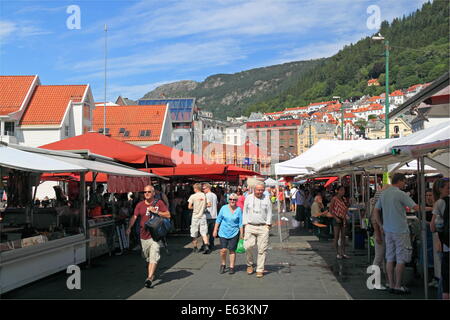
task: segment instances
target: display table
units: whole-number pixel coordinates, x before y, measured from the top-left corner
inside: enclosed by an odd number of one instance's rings
[[[102,215],[94,218],[87,221],[88,227],[89,242],[87,256],[88,261],[93,258],[106,254],[111,254],[114,249],[114,242],[115,222],[112,217],[112,215]]]

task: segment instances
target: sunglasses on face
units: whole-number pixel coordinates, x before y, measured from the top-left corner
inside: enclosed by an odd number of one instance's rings
[[[146,193],[153,193],[153,191],[144,191],[144,195]]]

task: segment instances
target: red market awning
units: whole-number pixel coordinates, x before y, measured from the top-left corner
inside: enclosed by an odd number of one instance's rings
[[[201,156],[192,153],[169,147],[165,145],[160,144],[156,144],[145,148],[145,150],[159,154],[167,158],[170,158],[176,165],[185,164],[183,165],[198,164],[211,164]]]
[[[139,147],[131,144],[114,139],[99,133],[90,132],[85,134],[69,138],[41,146],[39,147],[44,149],[72,151],[79,150],[88,150],[92,153],[112,158],[118,161],[129,164],[137,165],[140,167],[150,166],[154,167],[158,166],[171,167],[175,165],[170,158],[162,155]]]
[[[338,180],[340,178],[336,176],[337,177],[323,177],[313,179],[315,180],[328,180],[324,186],[325,188],[332,184],[334,182]]]
[[[251,176],[256,175],[260,175],[259,173],[249,170],[232,165],[216,164],[189,164],[191,165],[184,164],[180,164],[173,168],[157,168],[143,169],[144,171],[164,176],[178,176],[208,178],[213,178],[210,180],[220,180],[225,181],[227,177]]]

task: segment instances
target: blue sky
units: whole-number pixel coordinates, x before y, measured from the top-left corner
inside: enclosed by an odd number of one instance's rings
[[[182,80],[202,81],[208,76],[219,73],[233,73],[254,68],[294,61],[328,57],[338,52],[346,44],[353,43],[377,31],[368,27],[373,11],[368,12],[369,6],[376,5],[379,9],[381,20],[391,21],[394,17],[406,15],[420,8],[428,0],[262,0],[252,1],[230,0],[197,0],[181,1],[159,0],[56,0],[25,1],[21,0],[0,0],[0,74],[5,75],[38,74],[43,84],[90,84],[96,101],[104,101],[104,54],[105,38],[104,25],[108,24],[108,80],[107,101],[113,101],[120,95],[133,99],[141,98],[145,93],[162,84]],[[66,24],[71,15],[67,10],[70,5],[77,5],[80,9],[80,29],[69,29]]]

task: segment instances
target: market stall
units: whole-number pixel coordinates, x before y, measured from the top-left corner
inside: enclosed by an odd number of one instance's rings
[[[149,177],[153,175],[115,163],[108,158],[91,156],[87,159],[81,155],[19,146],[0,144],[0,165],[2,182],[6,187],[8,201],[6,208],[1,209],[0,230],[0,293],[6,292],[49,275],[65,269],[70,265],[82,263],[89,259],[90,239],[87,216],[86,200],[85,173],[89,171],[101,172],[110,174],[140,177]],[[79,175],[79,181],[72,184],[67,198],[58,190],[56,200],[52,203],[37,206],[34,200],[37,188],[41,181],[41,176],[45,173],[70,173]]]

